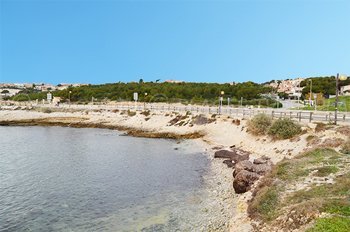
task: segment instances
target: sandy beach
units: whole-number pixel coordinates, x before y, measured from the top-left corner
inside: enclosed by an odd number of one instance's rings
[[[211,180],[212,183],[221,182],[215,185],[212,195],[217,199],[216,204],[222,205],[221,219],[211,229],[216,230],[220,225],[224,231],[253,231],[252,223],[247,214],[247,202],[251,197],[251,191],[241,194],[235,194],[232,185],[232,170],[222,163],[223,160],[213,158],[214,151],[220,149],[228,149],[234,147],[251,153],[250,160],[264,156],[269,157],[274,164],[285,158],[291,158],[310,148],[306,138],[314,133],[315,124],[303,124],[304,133],[296,139],[288,140],[274,140],[269,137],[257,137],[247,133],[247,121],[243,119],[217,115],[200,115],[171,112],[127,111],[112,110],[70,111],[58,108],[54,111],[37,108],[29,110],[0,110],[0,125],[33,125],[56,126],[90,127],[116,129],[121,130],[130,135],[159,138],[194,139],[199,143],[210,157],[214,175]],[[328,138],[337,138],[345,140],[346,136],[330,130],[316,133],[324,141]]]

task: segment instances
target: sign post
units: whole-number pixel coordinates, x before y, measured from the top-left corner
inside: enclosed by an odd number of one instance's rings
[[[47,100],[49,103],[50,104],[51,104],[52,96],[51,92],[47,93]]]
[[[138,94],[139,93],[135,92],[134,91],[133,98],[135,102],[135,110],[137,110],[137,104],[138,98]]]

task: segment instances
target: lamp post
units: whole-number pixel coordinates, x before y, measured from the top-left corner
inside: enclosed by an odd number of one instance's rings
[[[71,95],[72,91],[69,91],[69,108],[71,104]]]
[[[339,80],[346,80],[347,78],[347,76],[343,75],[339,75],[339,73],[337,73],[336,80],[336,93],[335,108],[335,125],[337,125],[337,121],[338,107],[338,102],[339,98],[338,100],[339,90]]]
[[[148,94],[146,91],[144,94],[145,98],[144,99],[144,110],[146,110],[146,98]]]
[[[220,92],[219,103],[219,114],[221,114],[222,105],[223,99],[224,91],[222,91]]]
[[[311,108],[312,91],[312,79],[308,80],[310,81],[310,89],[309,100],[309,104]]]

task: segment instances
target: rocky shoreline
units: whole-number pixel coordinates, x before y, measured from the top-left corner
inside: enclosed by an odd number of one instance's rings
[[[246,121],[240,118],[234,118],[217,115],[193,115],[186,113],[182,114],[174,112],[151,112],[147,111],[139,112],[120,111],[116,110],[66,111],[58,109],[54,112],[46,113],[37,109],[31,110],[0,110],[0,125],[7,126],[60,126],[114,129],[124,131],[126,135],[139,137],[181,139],[198,139],[212,161],[214,176],[212,180],[213,192],[209,194],[218,199],[214,202],[221,205],[222,212],[215,212],[217,218],[211,222],[211,231],[254,231],[254,220],[249,217],[248,212],[249,202],[252,198],[253,191],[259,183],[263,176],[273,168],[275,164],[286,158],[291,159],[315,146],[330,145],[330,138],[345,140],[346,136],[340,134],[335,130],[318,131],[316,124],[303,125],[306,132],[294,139],[275,140],[265,136],[254,136],[247,132]]]

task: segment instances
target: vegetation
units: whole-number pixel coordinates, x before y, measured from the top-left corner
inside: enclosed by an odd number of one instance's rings
[[[321,93],[325,95],[327,97],[330,95],[335,95],[336,89],[336,78],[335,76],[332,76],[328,77],[312,77],[305,80],[300,83],[300,87],[304,87],[302,91],[303,96],[306,96],[310,91],[311,81],[309,80],[312,80],[312,93]],[[343,81],[339,79],[339,86],[343,86],[348,85],[350,84],[350,79],[348,78],[349,79]]]
[[[136,113],[137,112],[128,110],[127,113],[128,116],[131,117],[136,115]]]
[[[282,118],[284,119],[279,119],[273,122],[271,126],[268,131],[268,134],[278,139],[286,139],[291,138],[301,133],[301,126],[292,120],[288,118]]]
[[[274,138],[277,139],[287,139],[292,138],[301,133],[301,127],[299,124],[288,118],[276,119],[278,120],[273,121],[271,117],[265,114],[258,114],[248,121],[248,124],[247,124],[249,132],[255,135],[263,135],[268,134]],[[309,139],[312,140],[312,138]]]
[[[252,199],[249,203],[248,212],[251,218],[259,220],[266,224],[272,224],[277,225],[284,229],[294,230],[301,226],[309,223],[316,219],[309,232],[318,231],[349,231],[350,227],[350,192],[349,188],[350,184],[350,173],[347,167],[343,166],[345,156],[331,149],[324,148],[307,152],[292,159],[286,159],[276,164],[271,173],[265,176],[255,190]],[[345,170],[345,174],[334,177],[334,184],[317,184],[309,183],[307,189],[306,187],[299,190],[290,191],[290,186],[294,186],[297,183],[304,183],[305,178],[309,176],[320,176],[324,177],[328,176],[332,173],[337,173]],[[292,219],[294,223],[290,224],[284,221],[275,221],[282,215]],[[329,214],[326,218],[317,218],[322,211]]]
[[[345,154],[350,154],[350,138],[348,138],[348,140],[342,145],[341,152]]]
[[[243,98],[242,105],[256,105],[274,107],[282,107],[275,100],[261,97],[261,94],[270,93],[274,89],[252,82],[239,83],[235,85],[211,83],[162,83],[144,82],[142,81],[137,83],[118,83],[98,85],[92,85],[70,88],[60,91],[52,91],[53,95],[65,99],[69,99],[69,91],[71,91],[70,97],[72,102],[90,102],[93,97],[95,101],[104,101],[108,100],[117,101],[129,101],[133,100],[133,92],[139,92],[139,101],[148,102],[179,102],[187,104],[191,103],[196,104],[218,104],[220,93],[224,90],[223,104],[227,104],[227,98],[230,98],[230,103],[237,105],[241,104],[241,98]],[[47,92],[40,92],[34,89],[28,89],[23,91],[10,99],[17,101],[25,101],[39,99],[46,99]]]
[[[316,107],[317,110],[324,111],[335,111],[335,103],[336,99],[335,98],[331,98],[329,99],[325,99],[323,102],[323,104],[317,104]],[[341,111],[345,112],[350,111],[350,96],[339,96],[338,106],[338,110]],[[306,106],[302,109],[309,110],[314,110],[315,108],[314,106]]]
[[[350,229],[350,218],[346,218],[337,216],[329,218],[320,218],[316,220],[316,223],[313,228],[307,230],[307,232],[348,232]]]
[[[262,135],[266,134],[268,130],[272,124],[272,118],[269,116],[265,114],[257,114],[259,115],[255,115],[252,119],[248,121],[248,128],[249,132],[255,135]]]

